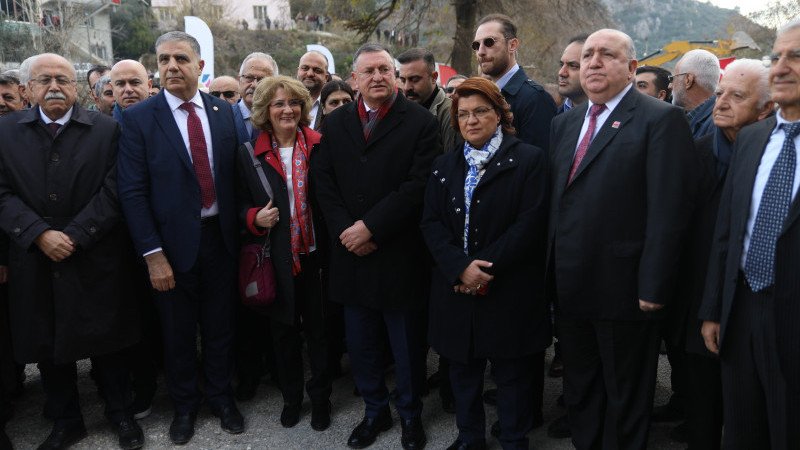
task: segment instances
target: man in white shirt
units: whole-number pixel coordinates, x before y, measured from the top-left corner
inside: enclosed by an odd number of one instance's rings
[[[326,82],[330,80],[330,75],[328,71],[328,62],[326,56],[320,52],[311,50],[302,56],[297,71],[296,78],[303,83],[308,90],[313,101],[310,113],[311,117],[310,127],[315,130],[318,130],[321,123],[322,111],[320,104],[320,96],[322,88]]]

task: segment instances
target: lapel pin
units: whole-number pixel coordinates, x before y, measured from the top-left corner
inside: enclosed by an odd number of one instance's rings
[[[217,106],[213,106],[213,110],[216,111],[218,111],[218,107]]]
[[[616,121],[612,123],[612,128],[617,129],[620,127],[621,122],[620,121]]]

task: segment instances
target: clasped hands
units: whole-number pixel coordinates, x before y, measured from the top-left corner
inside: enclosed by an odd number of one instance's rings
[[[46,230],[37,237],[34,242],[40,248],[43,253],[53,261],[60,262],[72,255],[76,249],[76,245],[68,235],[60,231],[54,230]]]
[[[483,260],[476,259],[472,261],[462,273],[459,278],[462,283],[454,286],[454,292],[470,295],[476,295],[495,277],[481,269],[483,268],[491,268],[493,263]]]
[[[372,234],[362,220],[358,220],[354,224],[343,231],[339,237],[341,243],[347,250],[354,253],[358,256],[366,256],[373,252],[377,249],[377,245],[372,239]]]

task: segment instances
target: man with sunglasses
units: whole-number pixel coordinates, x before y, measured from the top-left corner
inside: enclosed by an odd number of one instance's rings
[[[484,17],[479,21],[472,47],[476,55],[482,75],[497,84],[509,105],[514,116],[513,125],[517,132],[517,137],[524,142],[548,150],[549,144],[550,122],[556,113],[557,107],[553,99],[541,85],[531,80],[517,62],[515,56],[519,45],[516,26],[508,16],[501,14],[491,14]]]
[[[221,77],[214,78],[209,85],[209,91],[210,95],[220,98],[228,102],[229,104],[233,105],[241,98],[238,88],[238,83],[236,79],[230,76],[219,76]]]
[[[690,124],[694,138],[698,139],[714,130],[712,112],[715,102],[715,97],[714,93],[718,85],[721,71],[718,58],[707,50],[697,49],[686,53],[675,66],[674,75],[669,77],[670,85],[672,92],[672,103],[684,109]]]
[[[254,52],[245,57],[240,68],[238,79],[238,88],[240,96],[240,100],[233,105],[234,119],[238,136],[240,142],[247,142],[256,138],[261,131],[253,128],[249,119],[251,115],[253,99],[253,94],[258,83],[264,78],[279,74],[277,64],[271,56],[265,53],[258,52]]]

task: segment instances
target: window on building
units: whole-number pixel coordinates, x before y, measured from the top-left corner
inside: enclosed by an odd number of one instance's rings
[[[156,7],[158,8],[153,8],[157,10],[157,16],[159,20],[163,21],[167,21],[174,20],[174,16],[173,12],[171,8],[163,7]]]
[[[268,16],[268,7],[264,5],[260,5],[262,6],[253,6],[254,14],[254,18],[258,20],[262,20],[267,18]]]

